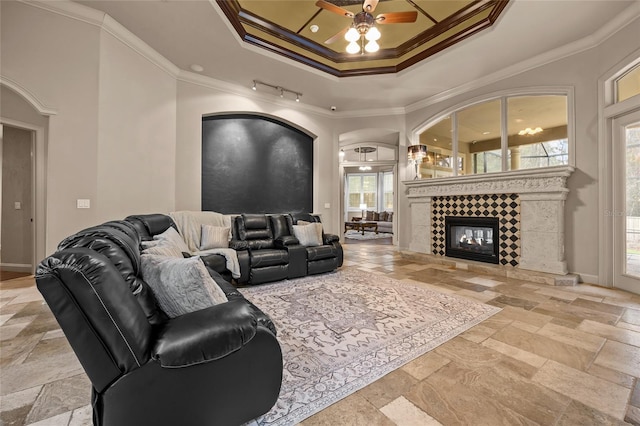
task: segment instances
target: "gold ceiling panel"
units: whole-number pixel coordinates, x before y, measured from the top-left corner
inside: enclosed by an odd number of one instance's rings
[[[354,55],[346,53],[347,41],[340,35],[331,45],[324,42],[349,28],[354,19],[317,7],[316,0],[216,0],[234,28],[245,42],[264,48],[340,77],[398,72],[492,25],[510,0],[457,0],[453,1],[411,0],[381,0],[372,14],[375,18],[381,14],[417,11],[417,20],[412,23],[376,24],[381,34],[379,52]],[[362,4],[353,0],[326,0],[355,14],[362,11]],[[311,30],[311,26],[317,26],[316,33]]]

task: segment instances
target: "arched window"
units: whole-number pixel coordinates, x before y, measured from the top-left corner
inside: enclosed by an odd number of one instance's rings
[[[541,89],[519,93],[512,92],[471,101],[444,112],[437,118],[429,122],[415,133],[418,143],[427,145],[427,156],[420,165],[421,178],[428,178],[502,172],[572,164],[571,139],[571,89],[553,91]]]

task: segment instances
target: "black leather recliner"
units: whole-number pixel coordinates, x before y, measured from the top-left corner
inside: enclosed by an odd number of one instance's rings
[[[338,236],[330,234],[323,234],[323,245],[312,247],[303,247],[294,235],[293,224],[300,220],[305,220],[311,222],[320,222],[320,218],[314,215],[304,214],[293,215],[287,214],[270,215],[258,214],[243,214],[236,217],[234,221],[233,236],[230,246],[236,250],[240,264],[241,276],[237,281],[241,285],[248,284],[252,285],[267,282],[293,278],[332,271],[343,265],[343,252]]]
[[[282,353],[275,335],[275,328],[267,316],[249,302],[232,286],[210,269],[211,274],[227,294],[228,302],[170,319],[159,309],[151,291],[140,277],[139,235],[136,227],[129,221],[113,221],[80,232],[64,240],[54,254],[43,260],[36,272],[37,286],[55,316],[92,383],[93,424],[100,426],[154,425],[236,425],[244,423],[267,412],[277,400],[282,380]]]

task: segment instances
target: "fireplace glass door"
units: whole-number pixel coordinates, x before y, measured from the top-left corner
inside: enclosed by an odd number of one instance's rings
[[[479,261],[490,263],[499,263],[498,254],[498,218],[460,217],[445,217],[445,233],[446,241],[445,252],[446,256]]]

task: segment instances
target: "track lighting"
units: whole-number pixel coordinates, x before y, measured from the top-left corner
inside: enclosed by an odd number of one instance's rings
[[[288,93],[295,96],[295,101],[300,103],[300,99],[303,95],[302,93],[291,90],[278,85],[274,85],[257,80],[253,80],[251,89],[257,92],[258,86],[262,86],[267,87],[277,92],[280,98],[285,98],[285,94]]]

